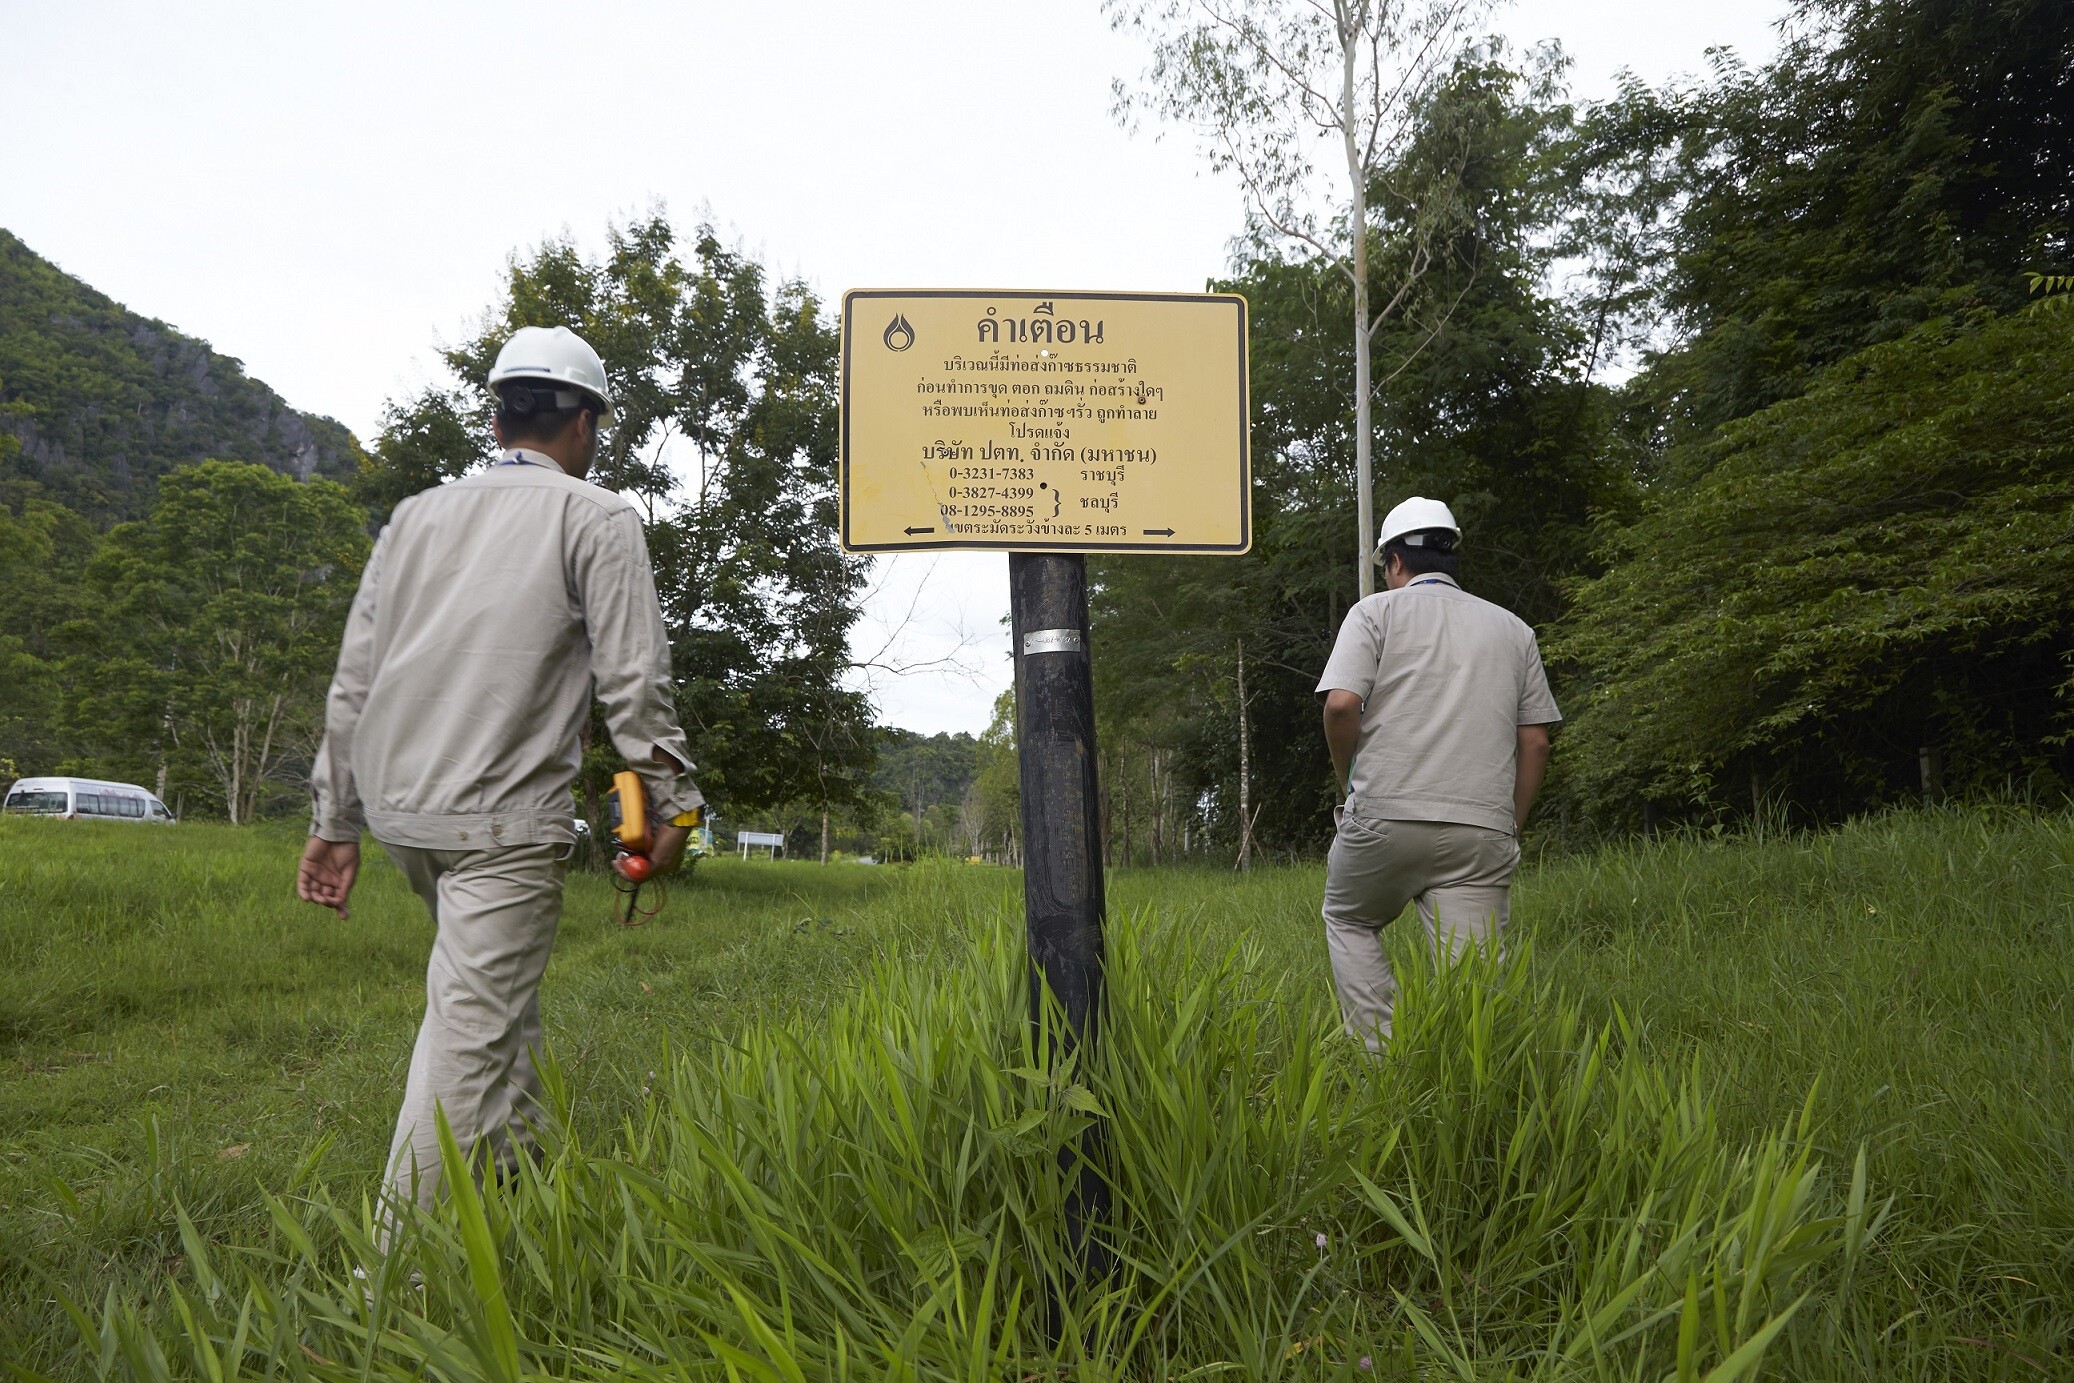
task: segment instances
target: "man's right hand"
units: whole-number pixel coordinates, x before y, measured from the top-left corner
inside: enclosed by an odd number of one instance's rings
[[[680,866],[690,838],[690,828],[664,824],[656,827],[649,857],[656,873],[663,874],[676,872]]]
[[[359,842],[332,842],[312,835],[307,842],[297,869],[297,894],[303,901],[334,909],[341,920],[348,918],[347,902],[356,879],[359,860]]]

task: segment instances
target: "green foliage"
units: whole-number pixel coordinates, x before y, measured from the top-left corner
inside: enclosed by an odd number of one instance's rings
[[[59,648],[53,638],[54,631],[85,608],[82,574],[100,539],[85,519],[60,505],[32,497],[23,499],[17,513],[0,504],[0,669],[0,755],[12,759],[25,776],[53,771],[65,751],[57,719],[62,683]]]
[[[416,493],[456,479],[490,459],[483,406],[460,394],[435,389],[407,402],[391,401],[385,406],[382,428],[373,458],[365,458],[350,483],[354,498],[368,509],[379,526],[398,503]]]
[[[1632,193],[1629,215],[1604,218],[1599,227],[1621,243],[1608,261],[1649,280],[1655,292],[1623,300],[1634,313],[1668,315],[1677,328],[1674,341],[1649,333],[1663,350],[1639,384],[1654,426],[1681,440],[1805,391],[1825,369],[1868,345],[1896,339],[1927,320],[1976,306],[2010,312],[2025,296],[2018,266],[2065,261],[2074,229],[2074,201],[2067,184],[2068,130],[2074,123],[2074,10],[2055,0],[1938,1],[1897,6],[1867,0],[1803,0],[1777,59],[1760,72],[1720,59],[1713,82],[1688,91],[1631,88],[1586,122],[1595,162]]]
[[[1572,670],[1559,767],[1567,793],[1602,814],[1624,820],[1641,794],[1702,808],[1739,798],[1748,776],[1819,814],[1910,794],[1919,786],[1918,748],[1940,748],[1953,787],[2074,777],[2065,749],[2074,671],[2074,412],[2065,384],[2074,368],[2074,322],[2024,315],[1935,321],[1836,365],[1806,394],[1726,427],[1672,464],[1695,481],[1655,491],[1645,516],[1611,540],[1612,569],[1580,587],[1552,653]]]
[[[146,779],[164,765],[169,783],[211,803],[235,823],[255,819],[274,790],[297,781],[321,734],[323,701],[348,607],[369,550],[362,513],[334,481],[299,482],[248,462],[207,461],[166,475],[148,519],[114,528],[86,572],[90,613],[58,632],[71,651],[65,663],[65,716],[86,760],[103,771]]]
[[[160,322],[136,315],[41,258],[14,236],[0,230],[0,426],[23,444],[19,450],[0,446],[0,481],[22,478],[41,484],[46,496],[99,523],[141,517],[152,501],[154,481],[176,467],[211,456],[253,462],[299,476],[351,474],[359,459],[359,444],[338,422],[292,410],[271,389],[244,374],[242,365]]]
[[[1629,87],[1580,123],[1570,167],[1574,208],[1565,247],[1589,266],[1578,308],[1610,346],[1643,344],[1645,369],[1625,387],[1609,450],[1641,477],[1649,500],[1638,523],[1602,530],[1605,579],[1581,585],[1556,645],[1559,695],[1573,718],[1556,755],[1557,793],[1603,825],[1632,825],[1647,802],[1703,813],[1770,799],[1827,818],[1914,791],[2062,777],[2067,638],[2052,592],[2064,580],[2066,419],[2053,373],[2066,367],[2065,334],[1993,322],[2050,281],[2030,266],[2065,262],[2074,225],[2066,131],[2074,125],[2074,10],[2042,0],[1881,5],[1861,0],[1805,0],[1775,61],[1759,72],[1719,57],[1712,80],[1690,89]]]
[[[868,794],[873,745],[868,702],[846,686],[848,633],[856,618],[863,566],[843,557],[835,543],[836,328],[810,290],[797,280],[771,286],[763,269],[700,228],[686,258],[668,221],[657,214],[610,232],[605,256],[589,260],[566,238],[512,260],[504,294],[473,337],[443,352],[454,382],[392,405],[359,494],[377,508],[469,470],[491,456],[489,397],[480,386],[503,340],[520,325],[568,325],[603,355],[618,403],[591,479],[637,500],[649,518],[647,536],[673,649],[680,710],[704,791],[734,817],[795,803],[820,809],[858,806]],[[593,799],[616,763],[602,750],[587,759],[582,788]]]
[[[2026,275],[2030,291],[2035,298],[2030,311],[2065,311],[2074,300],[2074,275],[2060,275],[2031,272]]]
[[[960,829],[960,811],[979,771],[984,752],[982,743],[967,733],[926,735],[886,726],[880,730],[873,777],[874,788],[890,798],[889,824],[898,822],[882,841],[880,853],[883,858],[910,858],[921,852],[965,854],[969,848]]]
[[[997,862],[1021,863],[1020,764],[1016,740],[1014,694],[1012,689],[997,697],[988,729],[981,737],[978,769],[964,801],[960,820],[974,853]]]

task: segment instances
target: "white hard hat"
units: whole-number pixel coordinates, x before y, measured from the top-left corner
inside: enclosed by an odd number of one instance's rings
[[[1444,502],[1416,496],[1398,503],[1383,519],[1376,548],[1376,559],[1381,560],[1383,547],[1397,538],[1406,538],[1409,546],[1427,546],[1412,536],[1434,531],[1444,531],[1453,537],[1445,546],[1451,548],[1460,538],[1460,529],[1449,507]]]
[[[596,351],[583,339],[564,325],[550,328],[528,326],[519,329],[504,343],[486,381],[493,393],[505,381],[534,380],[574,387],[593,397],[609,411],[614,405],[603,362]],[[559,407],[578,407],[580,399],[557,399]],[[558,395],[570,392],[566,389],[557,391]]]

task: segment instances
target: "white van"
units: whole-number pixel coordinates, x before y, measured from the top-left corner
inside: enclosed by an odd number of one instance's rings
[[[155,795],[138,785],[68,777],[21,778],[9,789],[1,811],[75,819],[173,822],[174,815]]]

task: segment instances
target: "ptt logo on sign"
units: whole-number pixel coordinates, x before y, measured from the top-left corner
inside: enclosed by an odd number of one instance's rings
[[[841,539],[847,552],[942,549],[1244,553],[1250,546],[1250,467],[1246,303],[1240,296],[963,290],[855,290],[845,295],[841,367]]]

